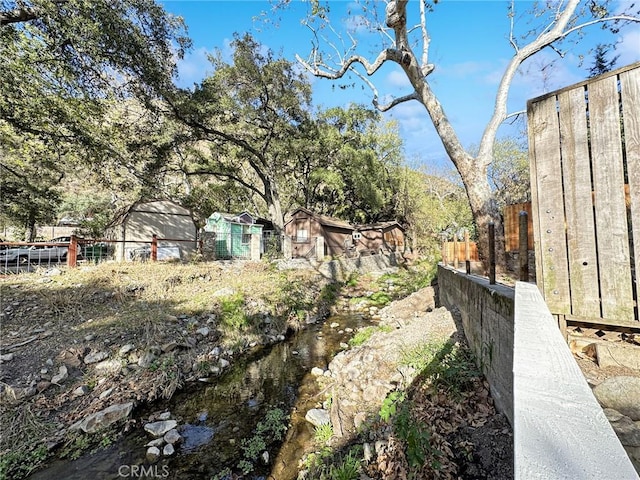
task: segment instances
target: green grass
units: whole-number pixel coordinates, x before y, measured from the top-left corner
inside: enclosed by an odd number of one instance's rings
[[[348,342],[351,347],[356,347],[361,345],[367,342],[371,338],[374,333],[379,332],[383,332],[387,333],[393,330],[392,326],[385,325],[380,326],[370,326],[359,329],[352,338]]]
[[[314,440],[317,445],[324,445],[330,440],[333,435],[333,429],[331,424],[325,424],[314,427]]]

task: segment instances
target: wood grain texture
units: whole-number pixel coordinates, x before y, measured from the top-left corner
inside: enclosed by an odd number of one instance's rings
[[[559,113],[566,222],[568,251],[569,271],[571,286],[571,310],[574,315],[595,317],[600,316],[600,300],[595,235],[595,226],[591,184],[591,172],[587,123],[587,107],[584,88],[565,91],[559,95]]]
[[[629,242],[625,198],[625,190],[620,113],[617,81],[617,77],[608,77],[592,83],[588,86],[591,151],[593,174],[596,231],[601,299],[602,317],[623,322],[634,322],[634,317]]]
[[[541,102],[530,105],[529,115],[530,147],[533,146],[534,163],[531,170],[536,179],[532,179],[532,189],[535,184],[536,193],[532,193],[532,200],[535,204],[534,213],[537,217],[537,223],[536,252],[536,272],[538,284],[541,288],[546,302],[553,313],[570,313],[569,273],[568,269],[563,196],[558,112],[555,97],[550,97]]]
[[[634,252],[635,279],[636,297],[640,296],[640,287],[637,282],[640,274],[640,67],[630,71],[624,72],[620,75],[625,146],[628,177],[627,189],[633,240]]]

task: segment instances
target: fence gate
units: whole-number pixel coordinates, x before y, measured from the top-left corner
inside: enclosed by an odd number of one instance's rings
[[[552,313],[566,320],[639,327],[637,274],[640,270],[640,62],[529,101],[527,107],[537,282]]]

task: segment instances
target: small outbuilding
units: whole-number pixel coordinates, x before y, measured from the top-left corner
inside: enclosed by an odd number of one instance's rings
[[[239,214],[234,214],[218,212],[214,212],[207,220],[204,229],[204,233],[203,237],[207,238],[204,248],[211,251],[214,258],[223,259],[237,258],[242,259],[247,259],[252,258],[251,251],[252,236],[257,235],[261,243],[263,225],[257,223],[252,215],[245,211]]]
[[[154,235],[158,237],[158,259],[185,259],[197,250],[197,226],[189,210],[170,200],[156,200],[145,202],[136,202],[118,215],[109,229],[107,235],[109,239],[114,240],[116,260],[131,260],[138,252],[149,249]]]
[[[354,227],[345,221],[315,213],[305,208],[300,207],[290,213],[288,221],[284,225],[285,235],[291,238],[291,253],[293,258],[308,258],[313,257],[318,258],[327,255],[345,255],[354,249],[353,237]],[[324,252],[316,252],[317,240],[321,236],[324,240]]]
[[[381,252],[386,253],[403,253],[405,250],[405,230],[397,221],[387,221],[357,226],[353,235],[355,240],[356,250],[360,252],[379,253]]]

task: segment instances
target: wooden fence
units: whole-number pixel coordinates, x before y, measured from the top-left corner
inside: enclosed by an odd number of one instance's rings
[[[639,327],[637,274],[640,266],[640,62],[529,101],[527,108],[531,174],[533,226],[535,241],[537,283],[551,311],[561,321],[575,321]]]
[[[518,251],[520,247],[519,232],[520,212],[525,211],[528,216],[528,249],[533,251],[534,247],[533,226],[531,201],[526,203],[522,203],[507,205],[504,209],[505,248],[507,252],[511,252]]]

